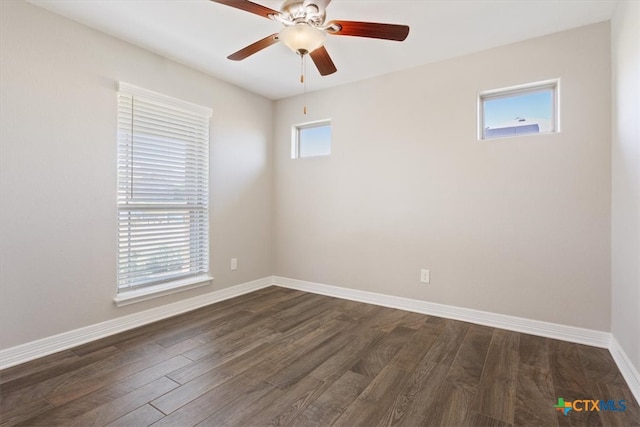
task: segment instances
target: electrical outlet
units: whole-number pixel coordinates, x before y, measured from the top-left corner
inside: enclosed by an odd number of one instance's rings
[[[422,283],[429,284],[430,282],[430,270],[424,269],[421,270],[420,278],[420,282]]]
[[[237,269],[237,258],[232,258],[231,261],[230,266],[232,271],[238,270]]]

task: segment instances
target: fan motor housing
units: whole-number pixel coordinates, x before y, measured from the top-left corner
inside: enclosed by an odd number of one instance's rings
[[[325,10],[312,2],[301,0],[286,0],[281,9],[281,14],[289,21],[294,24],[303,22],[315,26],[320,26],[324,23],[325,17]]]

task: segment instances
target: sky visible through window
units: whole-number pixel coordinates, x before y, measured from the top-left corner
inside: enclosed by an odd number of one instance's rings
[[[324,155],[329,155],[331,152],[331,127],[328,123],[320,126],[304,127],[299,129],[299,151],[298,153],[299,157],[306,157]]]
[[[524,118],[528,122],[540,123],[541,125],[551,123],[554,109],[553,106],[553,89],[548,89],[542,91],[492,99],[484,99],[484,127],[497,128],[511,126],[517,118]],[[544,129],[542,125],[540,131],[550,131],[553,129]]]

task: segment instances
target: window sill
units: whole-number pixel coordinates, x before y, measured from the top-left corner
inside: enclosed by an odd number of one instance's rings
[[[143,288],[138,290],[124,291],[118,294],[114,299],[116,306],[120,307],[160,297],[176,293],[209,285],[214,278],[207,275],[202,275],[181,280]]]

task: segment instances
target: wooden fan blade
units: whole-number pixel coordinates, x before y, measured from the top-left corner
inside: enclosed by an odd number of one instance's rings
[[[258,52],[263,49],[272,45],[279,41],[278,37],[278,33],[274,33],[254,43],[249,45],[242,49],[226,57],[231,60],[239,61],[244,59]]]
[[[336,72],[337,70],[334,64],[325,47],[321,46],[322,47],[318,48],[310,53],[311,58],[322,76],[325,76]]]
[[[326,31],[334,35],[353,36],[382,39],[400,41],[405,40],[409,32],[409,27],[405,25],[366,22],[348,21],[335,20],[328,23],[328,26],[337,26],[341,29],[334,31],[330,28]]]
[[[279,12],[264,6],[252,2],[247,0],[210,0],[216,3],[223,4],[229,6],[252,13],[256,14],[269,19],[269,15],[276,14],[274,15],[279,15]]]

